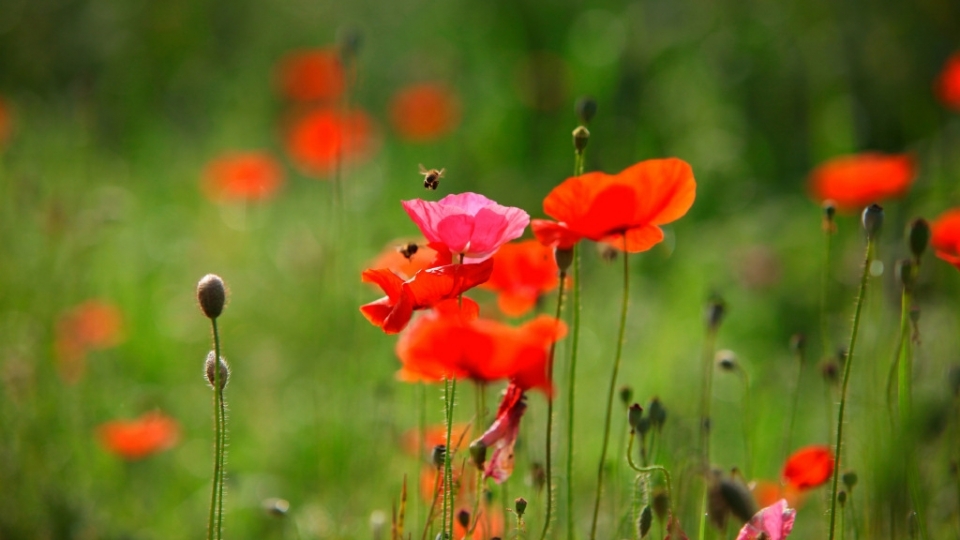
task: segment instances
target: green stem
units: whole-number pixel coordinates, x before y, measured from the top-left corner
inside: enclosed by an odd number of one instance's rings
[[[702,540],[706,537],[707,510],[707,504],[709,484],[706,479],[710,466],[710,434],[711,428],[710,411],[712,399],[712,383],[714,368],[714,359],[717,330],[715,325],[708,325],[703,348],[701,362],[701,367],[704,377],[702,385],[700,422],[699,437],[700,441],[702,474],[704,474],[704,482],[701,502],[700,519],[697,539]]]
[[[545,520],[540,539],[545,539],[551,523],[554,495],[553,491],[552,458],[553,406],[554,407],[552,396],[548,399],[545,451],[545,466],[547,499]],[[562,311],[564,292],[564,284],[566,277],[566,272],[562,270],[559,273],[559,282],[555,320],[558,326]],[[552,387],[554,375],[554,360],[556,348],[556,338],[550,344],[547,373],[548,380]]]
[[[898,381],[898,400],[900,424],[902,439],[907,446],[906,451],[908,462],[908,477],[909,489],[914,509],[920,538],[925,540],[927,538],[924,514],[921,510],[919,467],[916,458],[916,451],[908,432],[912,417],[912,367],[913,363],[910,333],[910,310],[912,303],[912,294],[905,286],[902,293],[900,345],[898,355],[899,376]]]
[[[665,485],[668,502],[671,500],[671,478],[667,469],[663,466],[659,465],[641,466],[637,466],[633,458],[633,446],[635,437],[635,433],[631,430],[627,452],[627,460],[629,465],[635,472],[643,474],[649,474],[653,472],[659,472],[663,474],[665,479]]]
[[[597,483],[590,537],[591,540],[595,539],[602,490],[606,456],[608,447],[614,397],[625,335],[625,331],[629,298],[629,253],[627,249],[626,233],[623,237],[623,294],[620,317],[620,322],[615,357],[608,390],[605,420],[600,461],[598,466]]]
[[[830,348],[829,327],[827,317],[827,304],[831,264],[831,245],[833,232],[825,228],[824,233],[825,240],[824,247],[824,266],[822,276],[820,306],[820,324],[821,338],[824,358],[829,358],[831,354]]]
[[[866,294],[869,275],[869,268],[871,264],[875,247],[873,239],[869,239],[866,248],[859,289],[849,344],[847,351],[842,382],[836,433],[835,450],[835,461],[831,491],[829,540],[835,539],[837,497],[841,472],[841,459],[842,441],[847,392],[856,343],[863,304]]]
[[[214,362],[213,375],[214,397],[213,401],[215,424],[215,445],[214,468],[208,526],[208,539],[212,540],[220,538],[221,525],[219,500],[222,495],[220,487],[222,480],[222,464],[221,460],[223,419],[221,415],[220,366],[219,362],[220,356],[220,347],[216,319],[211,319],[214,342]]]
[[[794,389],[790,412],[790,419],[788,425],[787,436],[785,440],[784,457],[784,461],[788,457],[791,450],[792,440],[798,406],[801,385],[803,376],[804,358],[802,348],[796,351],[798,366],[797,377]]]
[[[744,473],[747,479],[752,478],[752,449],[750,439],[750,411],[751,411],[749,398],[750,388],[750,382],[749,375],[743,367],[738,365],[738,372],[740,375],[743,387],[742,406],[742,421],[744,442],[745,458]]]
[[[567,380],[568,388],[567,409],[567,456],[565,477],[566,481],[566,502],[567,540],[573,540],[574,536],[573,495],[573,469],[574,415],[576,368],[580,330],[580,312],[581,308],[580,289],[580,250],[578,244],[574,248],[573,301],[572,320],[571,352]]]

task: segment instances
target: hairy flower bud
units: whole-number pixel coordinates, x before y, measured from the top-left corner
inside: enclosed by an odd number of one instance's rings
[[[927,221],[922,218],[916,218],[910,224],[908,230],[908,241],[911,253],[913,254],[915,261],[919,262],[921,255],[925,252],[931,237],[931,230]]]
[[[215,355],[214,351],[210,351],[206,357],[205,366],[205,376],[211,388],[216,388],[216,380],[217,374],[214,369],[215,359]],[[230,372],[229,367],[225,359],[221,356],[219,360],[219,383],[221,391],[225,387],[228,381]]]
[[[907,291],[911,291],[915,283],[916,279],[917,269],[913,259],[901,259],[896,262],[895,271],[897,276],[902,285]]]
[[[872,204],[865,209],[862,214],[862,225],[869,241],[875,240],[879,234],[883,224],[884,214],[883,208],[876,204]]]
[[[637,530],[639,538],[646,538],[650,531],[653,521],[653,511],[649,505],[643,508],[637,523]]]
[[[226,301],[226,289],[223,280],[218,276],[214,274],[206,274],[199,282],[197,288],[197,296],[201,309],[206,317],[211,319],[215,319],[221,315]]]
[[[519,518],[523,516],[527,507],[527,501],[522,497],[518,497],[515,501],[515,510]]]
[[[583,153],[589,140],[590,133],[585,126],[578,126],[573,132],[573,142],[575,150],[578,154]]]

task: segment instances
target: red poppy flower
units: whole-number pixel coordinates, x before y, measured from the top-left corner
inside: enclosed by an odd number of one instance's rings
[[[71,383],[79,380],[85,370],[85,358],[88,351],[116,346],[122,339],[122,315],[117,307],[99,300],[89,300],[71,309],[62,315],[56,324],[55,349],[59,373],[64,380]]]
[[[216,201],[239,200],[258,200],[265,199],[273,195],[283,182],[283,171],[279,163],[269,154],[261,152],[243,152],[223,155],[213,160],[206,166],[203,176],[203,188],[209,198]]]
[[[110,451],[128,460],[136,460],[170,448],[175,445],[179,437],[179,428],[176,421],[158,412],[150,412],[133,421],[114,421],[103,424],[97,429],[102,443]]]
[[[484,282],[489,278],[493,265],[492,259],[481,263],[445,265],[420,271],[410,279],[405,281],[388,269],[367,270],[362,273],[362,281],[376,284],[386,293],[385,297],[362,306],[360,310],[369,321],[389,334],[398,332],[404,328],[410,320],[413,311],[430,308],[444,300],[457,298],[464,292]],[[475,304],[467,298],[465,302]]]
[[[813,445],[802,448],[794,453],[787,459],[782,472],[782,476],[785,482],[797,490],[806,490],[822,485],[832,476],[834,468],[834,457],[830,447],[822,445]]]
[[[280,61],[278,71],[278,83],[281,93],[287,98],[298,101],[335,100],[342,95],[345,85],[344,70],[337,50],[333,48],[325,49],[300,50],[289,54]]]
[[[504,396],[499,406],[496,418],[487,431],[479,438],[471,443],[470,447],[475,463],[479,467],[485,465],[484,472],[484,478],[492,477],[496,483],[501,483],[508,479],[512,473],[514,465],[514,447],[519,431],[520,421],[526,409],[524,389],[512,382],[505,391]],[[494,450],[489,460],[486,460],[486,451],[492,446]]]
[[[459,310],[453,302],[421,317],[411,325],[398,341],[396,351],[402,365],[398,375],[402,380],[435,382],[448,378],[466,378],[480,382],[508,379],[524,390],[536,388],[552,395],[552,383],[547,377],[550,345],[566,334],[566,325],[550,316],[541,316],[519,327],[513,327],[497,321],[478,318],[475,310]]]
[[[295,122],[287,135],[286,144],[288,153],[296,165],[306,174],[323,176],[333,173],[339,159],[345,162],[356,161],[370,153],[373,148],[373,123],[365,113],[359,110],[343,113],[328,109],[319,109],[305,115]]]
[[[931,244],[935,252],[936,256],[960,269],[960,208],[949,210],[939,216],[931,225]]]
[[[790,507],[798,507],[802,505],[803,499],[803,493],[789,484],[784,486],[776,482],[765,480],[756,480],[750,483],[750,488],[755,500],[760,507],[766,507],[771,505],[782,499],[786,499]]]
[[[516,317],[523,315],[532,309],[541,295],[557,287],[559,282],[558,269],[552,249],[534,240],[504,244],[494,255],[494,268],[490,279],[480,287],[498,292],[498,306],[503,313],[509,316]]]
[[[440,84],[423,83],[406,87],[398,92],[393,98],[390,105],[390,115],[393,126],[401,137],[413,141],[421,142],[433,140],[446,134],[456,127],[460,118],[460,106],[458,100],[451,90]]]
[[[947,107],[960,110],[960,51],[952,55],[947,61],[935,84],[935,89],[939,98]]]
[[[904,154],[888,155],[877,153],[862,153],[833,159],[817,167],[810,176],[809,185],[812,196],[820,203],[831,199],[840,211],[860,211],[866,206],[887,199],[900,197],[908,191],[916,175],[913,157]]]
[[[534,220],[531,225],[537,239],[545,245],[567,249],[583,238],[604,242],[623,250],[625,238],[627,252],[633,253],[648,250],[663,239],[663,233],[659,226],[673,221],[683,216],[694,203],[696,185],[691,168],[685,161],[675,158],[642,161],[615,175],[594,172],[568,179],[552,190],[544,200],[544,212],[558,221]]]
[[[438,252],[428,245],[421,239],[416,241],[399,240],[389,243],[369,266],[372,268],[387,269],[396,274],[404,280],[412,278],[418,271],[450,263],[453,261],[447,260],[438,264]],[[411,254],[408,250],[406,255],[402,252],[411,244],[416,245],[416,251]]]

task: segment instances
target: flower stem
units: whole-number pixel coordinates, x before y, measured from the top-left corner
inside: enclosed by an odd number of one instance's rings
[[[624,340],[629,296],[629,254],[627,250],[627,243],[626,234],[623,234],[623,294],[620,318],[620,322],[615,357],[608,390],[603,440],[600,461],[598,466],[597,483],[590,537],[591,540],[595,540],[603,482],[604,471],[609,439],[614,398],[617,377],[619,370]]]
[[[898,404],[900,424],[902,439],[907,446],[905,452],[908,463],[908,483],[920,539],[927,539],[926,529],[920,502],[920,489],[919,466],[916,460],[915,447],[908,433],[912,418],[912,370],[913,362],[911,344],[910,310],[912,303],[912,295],[909,289],[905,285],[902,294],[900,345],[898,352]],[[911,268],[903,271],[913,271]]]
[[[804,368],[804,353],[802,348],[798,348],[796,352],[796,356],[798,367],[797,374],[790,411],[790,419],[788,424],[787,435],[785,440],[784,455],[784,461],[788,457],[791,449],[793,435],[795,423]]]
[[[841,453],[847,390],[859,327],[862,309],[866,293],[870,266],[873,259],[875,247],[873,239],[869,239],[867,243],[852,328],[844,365],[836,433],[835,450],[835,461],[831,493],[829,540],[835,539],[837,497],[841,472]]]
[[[550,526],[554,501],[552,467],[552,443],[553,421],[553,400],[550,396],[547,405],[547,417],[545,449],[545,466],[547,499],[545,520],[540,539],[545,539]],[[564,292],[564,284],[566,277],[566,272],[562,270],[559,273],[559,283],[555,316],[556,324],[559,324],[563,304]],[[554,369],[553,365],[556,348],[556,338],[551,343],[549,353],[547,371],[548,382],[552,385],[553,381]]]
[[[442,526],[447,539],[453,539],[454,506],[452,468],[452,448],[451,444],[454,402],[456,391],[456,378],[445,380],[444,392],[446,424],[444,463],[444,509]]]
[[[568,386],[567,397],[567,457],[565,477],[566,481],[566,504],[567,540],[573,540],[574,536],[573,489],[573,442],[576,369],[580,329],[581,300],[580,295],[580,252],[579,243],[573,247],[574,260],[573,265],[573,297],[572,316],[571,349],[567,381]],[[574,176],[578,176],[583,173],[584,165],[584,151],[575,152]],[[559,287],[564,287],[562,282]]]
[[[827,317],[827,302],[829,287],[831,264],[831,248],[833,232],[829,227],[824,227],[824,264],[822,276],[820,306],[820,325],[821,339],[824,357],[827,358],[831,355],[830,347],[829,328]]]
[[[700,424],[699,434],[701,453],[701,465],[704,476],[704,483],[701,501],[700,519],[698,536],[699,540],[704,540],[706,533],[707,511],[707,501],[709,485],[706,479],[706,475],[710,467],[710,436],[711,426],[710,413],[712,397],[713,362],[717,330],[716,325],[708,325],[702,353],[701,364],[704,379],[702,386]]]
[[[208,538],[212,540],[220,538],[222,529],[222,498],[223,464],[225,421],[221,383],[220,356],[220,342],[216,318],[211,319],[215,353],[213,373],[214,399],[213,398],[215,426],[215,450],[214,471],[211,492],[211,498],[208,527]]]

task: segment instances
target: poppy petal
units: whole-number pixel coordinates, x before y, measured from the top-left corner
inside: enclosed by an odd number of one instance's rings
[[[823,445],[813,445],[802,448],[794,453],[787,459],[782,472],[782,476],[785,481],[798,490],[806,490],[822,485],[832,476],[834,468],[834,457],[831,449]]]
[[[647,226],[631,229],[626,231],[625,235],[612,235],[604,237],[602,241],[620,250],[624,250],[629,253],[637,253],[649,250],[654,246],[662,241],[664,237],[663,231],[658,227],[654,225],[647,225]],[[626,236],[626,245],[624,245],[624,236]]]
[[[583,237],[567,228],[563,223],[559,223],[551,220],[537,219],[533,219],[530,224],[534,235],[541,244],[545,246],[561,249],[571,249]]]

